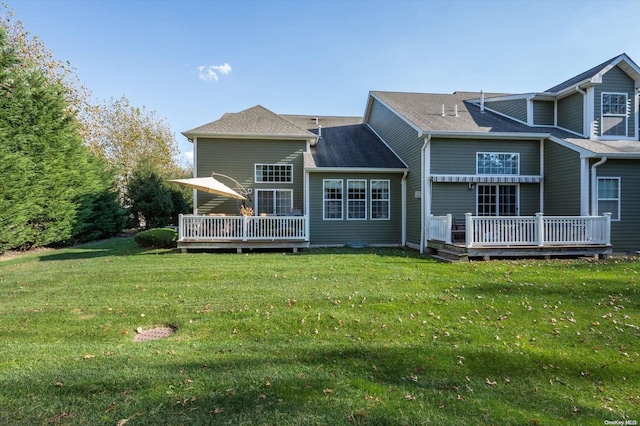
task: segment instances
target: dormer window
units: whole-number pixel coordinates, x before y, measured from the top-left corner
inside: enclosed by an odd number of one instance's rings
[[[602,92],[602,115],[601,136],[622,136],[626,137],[628,128],[627,121],[628,110],[627,99],[628,95],[625,93],[612,93]]]

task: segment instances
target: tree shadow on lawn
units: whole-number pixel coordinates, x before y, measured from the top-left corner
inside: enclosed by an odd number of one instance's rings
[[[514,282],[498,281],[477,282],[472,285],[466,285],[464,289],[456,289],[456,294],[465,295],[472,299],[481,298],[485,299],[515,297],[523,298],[534,301],[539,300],[543,297],[561,298],[581,304],[599,306],[609,302],[614,295],[617,300],[624,296],[626,309],[640,306],[635,295],[640,285],[633,283],[629,283],[628,277],[622,275],[618,277],[611,276],[590,278],[582,276],[564,279],[557,278],[547,279],[543,277],[523,283],[517,282],[519,278],[513,278]]]
[[[38,256],[38,261],[55,261],[76,260],[91,259],[103,257],[111,257],[141,255],[149,255],[170,254],[174,252],[170,249],[152,250],[138,247],[132,238],[114,238],[80,245],[74,247],[55,250],[54,252],[46,252]]]
[[[114,424],[120,419],[137,416],[135,424],[174,424],[179,421],[260,424],[419,424],[427,420],[459,424],[460,417],[478,424],[541,424],[564,421],[599,424],[605,420],[618,418],[618,414],[605,409],[583,406],[574,400],[573,387],[580,387],[582,396],[603,400],[608,395],[597,393],[599,379],[579,375],[584,368],[582,361],[567,358],[555,359],[541,355],[530,356],[526,363],[515,355],[489,349],[468,353],[439,344],[398,348],[386,348],[374,346],[305,351],[280,355],[275,349],[230,358],[234,350],[223,350],[223,356],[200,354],[201,362],[181,362],[175,358],[158,358],[154,365],[122,370],[116,367],[120,361],[112,358],[113,369],[96,379],[86,380],[86,365],[68,366],[61,380],[59,372],[39,374],[37,379],[29,377],[0,380],[0,389],[12,389],[12,394],[27,395],[39,402],[38,415],[45,413],[45,421],[64,411],[93,419],[100,416]],[[456,360],[458,356],[465,356],[465,364],[455,371],[438,362],[441,357]],[[631,371],[607,371],[611,386]],[[132,368],[130,355],[122,357],[122,364]],[[544,365],[555,365],[553,369],[543,370]],[[110,410],[107,401],[113,401],[114,409]],[[172,348],[177,343],[168,341]],[[218,353],[212,346],[211,353]]]
[[[447,346],[430,345],[404,348],[348,348],[313,351],[299,355],[294,361],[289,357],[274,360],[267,355],[262,359],[248,358],[222,362],[211,361],[209,366],[212,377],[221,371],[231,372],[234,377],[256,377],[255,370],[265,370],[272,372],[287,371],[286,375],[271,378],[265,373],[262,381],[240,382],[232,389],[214,389],[198,401],[208,407],[252,407],[247,410],[255,413],[254,421],[271,418],[274,413],[288,413],[289,419],[302,418],[308,413],[323,422],[323,414],[332,409],[331,421],[371,424],[418,424],[427,419],[458,423],[461,415],[466,419],[477,419],[479,423],[522,424],[530,422],[569,421],[602,423],[603,419],[615,418],[614,414],[603,407],[583,406],[574,400],[575,394],[570,391],[572,387],[590,388],[595,397],[604,402],[605,395],[599,394],[600,375],[584,376],[585,366],[581,360],[567,358],[559,359],[542,355],[531,355],[525,363],[519,355],[487,349],[473,352],[455,350]],[[610,387],[633,371],[629,366],[626,370],[609,369],[602,373]],[[440,356],[457,360],[463,355],[469,365],[448,368],[437,361]],[[178,364],[177,369],[190,370],[199,366]],[[238,422],[247,413],[229,413]],[[552,370],[543,369],[552,364]]]

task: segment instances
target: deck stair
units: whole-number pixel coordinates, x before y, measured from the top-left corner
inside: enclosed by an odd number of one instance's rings
[[[465,247],[458,245],[437,241],[428,241],[428,247],[430,252],[430,256],[438,261],[450,263],[459,262],[465,262],[469,260],[467,251]]]

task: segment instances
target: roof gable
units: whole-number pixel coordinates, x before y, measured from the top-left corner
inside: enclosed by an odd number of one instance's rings
[[[315,139],[317,136],[305,129],[299,127],[260,105],[235,113],[228,113],[223,115],[220,119],[182,133],[188,138],[197,137],[219,136],[236,137],[257,137],[261,138],[270,137],[276,137],[288,139]]]
[[[547,90],[544,92],[551,93],[558,93],[584,83],[600,83],[604,74],[617,65],[636,82],[636,88],[640,82],[640,68],[627,55],[623,53],[574,77]]]

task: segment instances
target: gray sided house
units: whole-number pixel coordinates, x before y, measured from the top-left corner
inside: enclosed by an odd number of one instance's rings
[[[260,106],[232,114],[184,133],[195,145],[195,177],[205,177],[216,171],[232,177],[251,190],[251,202],[256,216],[278,217],[272,229],[289,229],[281,237],[256,232],[268,223],[244,225],[243,242],[258,239],[285,242],[292,235],[288,221],[294,213],[301,216],[304,230],[293,233],[301,246],[334,246],[354,244],[410,247],[422,251],[454,253],[454,257],[577,254],[602,254],[640,250],[640,162],[639,115],[640,68],[624,53],[545,91],[520,94],[469,92],[442,94],[370,91],[363,117],[324,117],[276,114]],[[196,215],[223,214],[230,216],[238,214],[238,201],[197,192],[194,207]],[[183,235],[185,245],[198,239],[197,234]]]

